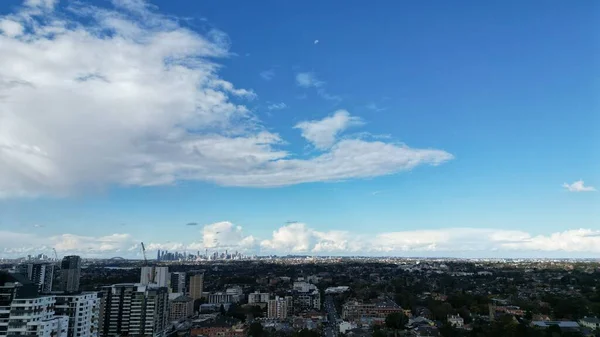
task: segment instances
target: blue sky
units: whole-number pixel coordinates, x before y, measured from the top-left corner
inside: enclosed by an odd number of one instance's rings
[[[0,59],[0,234],[0,255],[15,256],[51,249],[95,256],[138,255],[136,244],[143,240],[152,249],[236,249],[256,253],[279,253],[495,256],[600,256],[600,189],[599,84],[599,4],[592,1],[414,3],[386,1],[372,7],[361,1],[335,2],[187,2],[122,0],[85,2],[33,0],[1,2],[0,7]]]

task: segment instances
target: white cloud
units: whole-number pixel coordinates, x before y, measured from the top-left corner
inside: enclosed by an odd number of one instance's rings
[[[255,239],[251,236],[244,236],[242,230],[242,226],[235,226],[230,222],[221,222],[208,225],[206,225],[203,230],[203,248],[228,247],[235,247],[248,248],[254,245]]]
[[[275,72],[274,69],[269,69],[264,71],[263,71],[259,74],[263,79],[268,81],[272,80],[275,76]]]
[[[511,256],[575,256],[585,257],[600,256],[600,230],[584,229],[567,230],[560,232],[533,235],[525,231],[485,228],[450,228],[385,232],[366,232],[360,233],[336,230],[323,231],[312,228],[303,223],[294,222],[283,226],[273,231],[271,237],[260,240],[252,235],[244,234],[241,226],[237,226],[229,222],[221,222],[204,226],[199,241],[192,239],[188,242],[147,242],[146,251],[153,252],[159,249],[186,251],[225,249],[236,250],[250,254],[260,253],[284,255],[289,254],[342,255],[437,256],[469,256],[473,257],[488,256],[502,257]],[[48,237],[36,234],[0,231],[0,257],[16,257],[34,253],[50,252],[53,247],[61,254],[77,254],[93,257],[109,257],[118,256],[141,257],[138,245],[142,238],[134,239],[131,235],[122,233],[96,237],[71,234],[61,234]]]
[[[296,74],[296,83],[300,86],[305,88],[312,87],[318,88],[324,85],[325,84],[324,82],[319,80],[314,73],[310,72],[302,72],[304,73],[300,73]]]
[[[296,82],[298,86],[305,88],[310,88],[312,87],[316,89],[318,95],[324,99],[339,102],[343,99],[337,95],[333,95],[329,93],[325,90],[325,82],[318,79],[314,73],[310,72],[296,73]]]
[[[23,32],[23,27],[19,22],[11,20],[12,19],[3,19],[1,20],[0,21],[0,31],[1,31],[6,35],[10,37],[15,37],[22,34]]]
[[[331,147],[336,142],[336,138],[340,132],[351,126],[361,125],[363,123],[360,118],[352,116],[345,110],[338,110],[332,115],[321,120],[305,121],[297,124],[295,128],[302,130],[302,136],[314,145],[317,149],[326,149]]]
[[[366,106],[367,109],[377,112],[379,112],[387,110],[387,108],[385,107],[381,107],[374,103],[371,103]]]
[[[268,105],[267,109],[270,110],[279,110],[287,108],[287,105],[283,102],[279,102],[281,103],[273,103],[269,105]]]
[[[0,18],[28,28],[21,32],[14,26],[0,34],[0,179],[0,198],[25,197],[44,195],[65,196],[115,185],[143,186],[169,184],[182,180],[201,180],[229,186],[269,187],[321,181],[335,181],[397,173],[424,164],[436,165],[453,158],[451,154],[440,150],[419,149],[378,141],[347,139],[331,143],[331,138],[312,138],[320,144],[328,144],[330,151],[302,160],[282,149],[286,142],[260,122],[244,104],[244,100],[257,97],[252,90],[239,88],[219,77],[217,59],[229,56],[229,38],[223,33],[215,30],[203,35],[181,26],[177,20],[156,13],[155,8],[139,0],[114,0],[115,8],[98,8],[78,2],[68,4],[72,13],[66,15],[53,11],[54,1],[37,0],[17,12]],[[318,89],[323,83],[311,75],[300,75],[297,81]],[[72,20],[73,14],[82,20]]]
[[[319,43],[319,40],[314,40],[314,43],[315,45]]]
[[[589,186],[585,186],[583,180],[579,180],[571,184],[565,183],[563,185],[564,188],[571,192],[587,192],[596,191],[595,187]]]

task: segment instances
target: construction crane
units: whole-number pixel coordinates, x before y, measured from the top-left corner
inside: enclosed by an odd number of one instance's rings
[[[141,246],[144,260],[144,266],[147,266],[148,264],[146,253],[146,250],[143,242],[141,242]]]

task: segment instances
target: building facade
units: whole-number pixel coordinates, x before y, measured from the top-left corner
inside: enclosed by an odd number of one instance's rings
[[[79,287],[81,266],[81,257],[73,255],[71,256],[65,256],[61,263],[61,290],[67,293],[75,293],[79,291]]]
[[[248,302],[249,304],[260,303],[267,303],[270,299],[270,293],[261,293],[257,291],[257,292],[252,293],[248,294]]]
[[[171,276],[170,284],[171,292],[176,293],[186,293],[186,273],[184,272],[175,272],[171,274],[170,278]]]
[[[100,335],[104,337],[114,337],[126,335],[131,336],[145,336],[160,337],[164,336],[168,321],[168,288],[154,285],[130,284],[118,284],[102,288],[102,303],[100,327]]]
[[[366,303],[355,301],[351,301],[344,304],[342,308],[342,319],[352,322],[355,322],[366,319],[375,322],[383,322],[388,315],[392,313],[402,313],[403,309],[396,303],[390,300],[379,300]]]
[[[193,305],[194,301],[191,297],[182,295],[170,301],[169,320],[172,321],[178,321],[189,317],[193,315],[193,309],[194,311]]]
[[[140,281],[142,285],[156,284],[160,287],[168,287],[169,285],[170,277],[168,267],[150,266],[145,266],[141,268]]]
[[[202,273],[197,273],[199,274],[192,275],[190,276],[189,281],[189,294],[192,299],[195,300],[199,299],[203,297],[203,289],[204,274]]]
[[[55,311],[57,315],[68,316],[68,337],[98,337],[98,329],[99,309],[100,301],[97,293],[92,292],[77,294],[55,294],[56,303],[55,304]]]
[[[27,263],[19,266],[17,271],[28,277],[28,279],[38,286],[38,291],[41,293],[48,293],[52,291],[54,275],[54,265],[49,263]]]
[[[267,317],[271,319],[284,319],[288,317],[288,302],[285,298],[277,297],[274,300],[268,300]]]
[[[55,301],[54,296],[40,296],[29,298],[21,298],[17,297],[12,300],[10,307],[10,315],[8,321],[8,326],[6,336],[25,336],[48,337],[67,337],[68,323],[68,317],[55,315],[54,307]]]

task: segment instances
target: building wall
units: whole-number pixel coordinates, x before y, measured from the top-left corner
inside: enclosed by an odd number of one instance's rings
[[[190,297],[188,301],[174,301],[170,303],[170,308],[169,317],[170,321],[176,321],[187,318],[193,315],[193,301]]]
[[[12,336],[21,335],[43,337],[67,337],[68,323],[68,318],[65,316],[56,316],[54,309],[55,300],[54,296],[42,296],[31,298],[14,298],[11,303],[8,324],[7,335]]]
[[[98,337],[99,299],[97,293],[92,292],[73,295],[65,294],[59,294],[55,295],[56,302],[55,307],[55,311],[57,315],[68,316],[68,337]]]
[[[71,293],[78,292],[79,290],[80,275],[81,263],[81,258],[78,256],[65,256],[61,263],[61,290]]]
[[[202,298],[203,290],[203,283],[204,275],[202,274],[198,274],[190,276],[190,280],[189,293],[190,297],[195,300]]]

